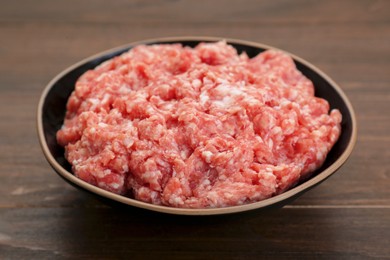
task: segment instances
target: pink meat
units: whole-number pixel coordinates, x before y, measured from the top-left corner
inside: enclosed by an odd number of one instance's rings
[[[68,101],[65,122],[57,134],[58,143],[65,146],[66,156],[76,176],[92,184],[112,192],[132,197],[146,202],[176,207],[203,208],[233,206],[262,200],[281,193],[294,186],[300,180],[307,177],[324,162],[327,154],[339,137],[342,117],[338,110],[329,111],[328,101],[315,97],[313,83],[297,70],[291,57],[282,52],[273,50],[266,51],[251,59],[245,54],[238,55],[235,49],[224,42],[212,43],[202,43],[194,48],[184,47],[178,44],[166,45],[139,46],[85,73],[76,83],[75,89]]]

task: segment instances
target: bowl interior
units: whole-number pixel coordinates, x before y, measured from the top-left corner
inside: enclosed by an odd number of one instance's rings
[[[134,44],[106,52],[85,60],[73,66],[59,75],[50,82],[41,98],[40,106],[38,109],[38,127],[43,148],[47,148],[50,153],[48,160],[53,159],[65,170],[71,174],[71,167],[64,156],[64,148],[58,145],[56,139],[56,132],[61,128],[65,114],[67,100],[74,88],[75,83],[80,76],[86,71],[95,67],[101,63],[131,49]],[[325,173],[323,178],[318,178],[315,182],[300,189],[301,183],[295,187],[296,192],[291,192],[291,196],[284,196],[281,200],[276,199],[278,196],[271,198],[276,202],[288,202],[288,200],[324,180],[343,164],[351,152],[356,138],[356,125],[353,111],[349,102],[342,91],[335,83],[319,70],[307,62],[291,54],[295,62],[298,69],[308,78],[314,83],[316,96],[326,99],[329,103],[331,108],[335,108],[339,109],[343,116],[342,125],[342,131],[338,141],[328,155],[325,162],[322,167],[315,171],[309,180],[314,178],[333,166],[332,172]],[[227,40],[227,42],[237,49],[238,53],[246,52],[250,58],[271,47],[258,44],[232,40]],[[215,41],[219,39],[164,39],[166,40],[141,42],[144,44],[165,43],[180,43],[186,46],[194,47],[200,42]],[[257,206],[262,207],[261,201]],[[271,203],[264,203],[264,206]],[[54,170],[58,171],[54,165]]]

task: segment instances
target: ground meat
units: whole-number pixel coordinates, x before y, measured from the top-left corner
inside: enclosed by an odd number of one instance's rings
[[[290,56],[280,51],[269,50],[249,59],[245,53],[238,55],[234,48],[222,41],[217,43],[201,43],[193,49],[176,44],[138,46],[125,53],[106,62],[82,75],[68,101],[65,122],[57,134],[58,143],[65,147],[65,156],[72,166],[74,174],[85,181],[109,191],[147,202],[175,207],[203,208],[233,206],[262,200],[284,192],[308,176],[324,162],[327,154],[340,135],[340,124],[342,117],[338,110],[329,111],[328,101],[314,96],[313,83],[299,72]]]

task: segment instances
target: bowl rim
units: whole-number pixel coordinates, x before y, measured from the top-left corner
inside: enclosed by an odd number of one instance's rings
[[[344,164],[352,152],[357,139],[357,123],[354,110],[349,100],[338,84],[321,70],[306,60],[286,51],[261,43],[231,38],[202,36],[186,36],[182,37],[171,37],[155,38],[133,42],[103,51],[88,57],[68,67],[58,74],[47,84],[42,93],[38,103],[37,114],[37,129],[39,141],[45,157],[49,163],[59,175],[69,182],[97,195],[128,205],[158,212],[179,215],[217,215],[235,213],[268,207],[293,197],[306,190],[315,186],[325,180]],[[64,169],[55,159],[51,153],[45,138],[43,126],[43,107],[47,96],[53,86],[57,81],[70,72],[80,66],[95,59],[129,48],[143,44],[158,44],[178,42],[193,41],[201,42],[203,41],[214,42],[222,40],[226,41],[227,43],[244,45],[264,49],[280,50],[289,55],[296,61],[302,64],[315,72],[332,86],[333,88],[344,102],[351,117],[352,131],[350,139],[346,148],[336,161],[315,176],[292,188],[280,194],[264,200],[242,205],[218,208],[202,208],[198,209],[186,208],[179,208],[152,204],[140,201],[110,192],[88,183],[80,179],[70,172]]]

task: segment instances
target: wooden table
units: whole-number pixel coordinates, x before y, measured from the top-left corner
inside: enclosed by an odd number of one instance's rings
[[[2,1],[0,15],[0,259],[46,259],[69,258],[105,259],[109,258],[182,259],[214,258],[219,259],[306,258],[343,259],[390,258],[390,1],[255,1],[123,1],[52,1]],[[159,37],[189,35],[217,36],[242,39],[265,43],[291,52],[308,60],[329,74],[342,88],[350,99],[356,111],[359,126],[357,143],[351,158],[335,175],[288,206],[278,210],[209,217],[182,217],[153,213],[133,208],[121,209],[109,207],[89,195],[78,191],[58,177],[45,160],[37,139],[35,118],[38,99],[47,82],[66,67],[95,53],[133,41]]]

